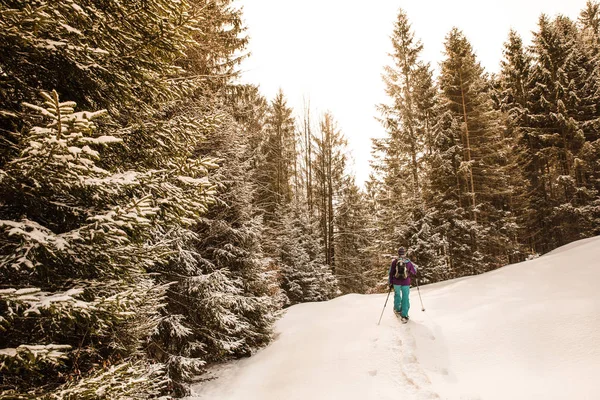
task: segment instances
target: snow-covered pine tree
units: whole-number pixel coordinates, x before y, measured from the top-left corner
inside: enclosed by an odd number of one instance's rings
[[[505,120],[504,144],[501,148],[504,165],[508,178],[506,182],[509,197],[507,206],[511,214],[506,216],[514,221],[513,229],[507,231],[512,240],[509,258],[510,263],[522,261],[528,253],[532,253],[534,248],[529,232],[526,228],[534,217],[530,205],[529,186],[525,175],[533,157],[528,141],[528,136],[523,128],[528,124],[528,89],[531,84],[531,76],[532,60],[530,54],[523,46],[521,38],[515,31],[511,30],[503,52],[504,57],[500,64],[501,68],[499,73],[494,82],[494,90],[492,94],[495,101],[495,107],[503,113]]]
[[[395,157],[390,154],[391,158],[397,158],[396,164],[391,163],[387,172],[389,189],[403,185],[405,192],[404,201],[411,199],[418,202],[420,198],[419,154],[423,152],[424,140],[419,131],[423,123],[418,117],[422,116],[416,111],[417,103],[415,97],[416,75],[421,66],[418,57],[423,48],[421,43],[415,40],[406,13],[401,9],[391,37],[393,48],[392,58],[395,65],[386,67],[384,78],[386,86],[386,92],[392,103],[391,105],[383,104],[379,106],[382,116],[381,121],[390,138],[390,145],[396,153]],[[400,170],[393,171],[394,167]]]
[[[586,140],[580,153],[581,180],[585,183],[587,187],[593,186],[595,193],[600,193],[600,165],[597,161],[600,157],[600,126],[598,118],[600,114],[596,92],[599,83],[597,79],[587,79],[585,89],[587,98],[585,112],[578,113],[579,119],[584,122],[581,125]],[[587,56],[586,68],[590,77],[600,77],[600,3],[588,0],[580,15],[579,21],[580,39],[583,50]],[[600,228],[600,213],[592,212],[592,224]],[[590,208],[598,210],[598,195],[596,200],[590,201]],[[585,234],[600,235],[600,229],[596,228]]]
[[[231,92],[238,94],[243,87],[231,84],[234,79],[240,75],[239,64],[249,55],[245,50],[249,40],[245,32],[246,28],[243,23],[242,7],[234,5],[234,0],[186,0],[190,5],[189,15],[194,22],[195,28],[192,34],[195,44],[186,48],[185,57],[178,59],[177,64],[194,77],[202,82],[201,88],[208,91],[217,92]]]
[[[531,49],[535,61],[532,71],[532,85],[530,89],[528,125],[525,130],[533,156],[527,170],[533,196],[531,205],[536,215],[528,229],[535,235],[533,241],[537,252],[543,253],[561,245],[592,234],[597,218],[595,207],[597,196],[594,175],[592,142],[598,126],[598,95],[596,69],[592,67],[589,51],[585,51],[575,24],[567,17],[559,16],[552,20],[542,14],[539,20],[539,31],[535,32]],[[586,131],[591,141],[586,142]]]
[[[578,23],[580,28],[581,40],[594,61],[596,64],[598,61],[598,56],[600,56],[600,3],[594,1],[588,0],[578,19]]]
[[[296,131],[292,114],[293,110],[287,106],[285,98],[281,90],[266,109],[264,99],[253,90],[245,90],[249,103],[253,106],[243,112],[241,118],[249,135],[250,147],[252,154],[252,176],[257,188],[254,200],[263,218],[264,224],[263,249],[271,261],[270,268],[277,272],[280,284],[286,298],[280,303],[285,306],[307,301],[320,301],[328,299],[338,294],[337,281],[331,271],[331,267],[325,263],[319,230],[314,227],[314,219],[306,203],[306,195],[303,191],[301,172],[302,162],[298,160]]]
[[[246,40],[239,36],[239,12],[228,8],[229,2],[174,2],[158,0],[121,3],[23,2],[4,2],[0,10],[7,28],[2,30],[2,71],[9,79],[1,80],[9,108],[2,116],[4,126],[18,133],[26,124],[18,119],[18,103],[46,85],[55,86],[59,93],[68,93],[83,104],[104,105],[112,117],[98,124],[97,136],[106,136],[117,131],[121,143],[106,150],[96,164],[113,174],[123,174],[127,198],[151,198],[155,209],[153,222],[138,239],[147,238],[146,246],[161,248],[158,258],[154,252],[135,253],[145,271],[155,272],[151,277],[161,285],[170,281],[164,267],[174,258],[185,259],[189,256],[192,239],[196,238],[191,230],[212,201],[212,184],[206,178],[209,170],[217,166],[212,158],[198,158],[198,144],[215,130],[227,129],[232,119],[209,108],[214,82],[232,78],[231,69],[238,57],[232,48]],[[101,381],[91,376],[99,384],[109,381],[128,390],[134,390],[127,380],[132,373],[142,369],[143,363],[128,369],[118,368],[119,373],[111,376],[111,368],[98,371]],[[212,70],[210,85],[206,84],[207,77],[197,71],[182,71],[182,62],[187,68],[205,66]],[[86,380],[76,381],[79,376],[69,375],[74,379],[70,394],[85,393]],[[203,361],[186,358],[185,350],[180,355],[183,364],[189,361],[187,373]],[[171,362],[155,351],[157,342],[152,340],[147,348],[162,362]],[[169,365],[170,378],[179,381],[183,374]],[[147,306],[155,318],[160,303],[147,301]],[[33,74],[19,68],[38,64],[40,68]],[[159,371],[152,382],[165,382],[164,371]],[[211,38],[210,45],[198,41],[198,35]],[[6,161],[16,157],[17,151],[6,151]],[[184,333],[185,325],[174,323],[170,326]],[[183,314],[170,319],[187,318],[196,316]],[[163,318],[157,333],[168,323]],[[89,197],[89,205],[94,206],[94,197]],[[170,288],[166,297],[175,298]],[[140,391],[139,396],[146,398],[148,393]],[[55,229],[61,231],[67,227],[61,226]]]
[[[325,262],[335,274],[335,224],[336,204],[342,187],[347,161],[346,149],[347,141],[343,134],[339,129],[333,115],[328,112],[321,117],[319,135],[314,138],[314,156],[312,169],[314,173],[314,185],[313,192],[317,217],[319,221],[320,234],[323,245],[323,254],[325,258]]]
[[[435,194],[432,180],[437,171],[433,166],[432,160],[438,154],[434,154],[436,136],[434,129],[437,123],[441,108],[438,104],[437,87],[434,82],[429,64],[420,64],[414,74],[413,95],[416,117],[420,123],[417,132],[423,147],[420,155],[419,170],[421,177],[421,205],[413,208],[414,221],[409,222],[405,230],[408,244],[409,257],[419,265],[419,279],[424,283],[446,279],[448,275],[447,244],[446,237],[442,234],[445,221],[439,218],[438,211],[432,199]]]
[[[360,190],[351,177],[346,177],[340,195],[340,201],[335,218],[336,230],[335,244],[336,248],[336,276],[339,282],[340,290],[344,293],[365,293],[377,283],[372,280],[370,272],[372,268],[370,251],[372,231],[371,224],[364,193]]]
[[[250,354],[269,341],[275,310],[280,304],[275,271],[270,271],[260,244],[262,232],[260,213],[253,202],[256,191],[254,181],[257,159],[254,130],[261,129],[264,114],[263,100],[254,86],[237,86],[232,83],[239,72],[236,67],[242,58],[247,39],[243,34],[240,9],[232,7],[230,0],[218,1],[193,0],[192,4],[199,28],[193,32],[194,42],[190,43],[178,65],[183,66],[190,81],[194,83],[194,90],[178,103],[170,104],[162,114],[179,116],[182,121],[189,121],[194,129],[194,121],[206,119],[194,132],[207,137],[201,146],[194,138],[183,141],[166,141],[172,150],[171,158],[187,151],[219,159],[220,169],[210,181],[224,180],[218,184],[219,200],[205,217],[188,225],[158,232],[173,244],[173,256],[168,264],[160,266],[161,281],[172,283],[167,293],[166,319],[159,329],[152,352],[160,360],[166,362],[177,395],[189,392],[186,383],[212,363]]]
[[[25,124],[33,127],[25,132],[18,143],[19,157],[11,160],[0,172],[0,191],[3,195],[0,210],[0,319],[1,323],[0,350],[2,379],[0,394],[22,398],[37,398],[45,396],[68,399],[89,398],[146,398],[158,394],[165,383],[161,364],[151,365],[144,350],[147,339],[157,325],[164,288],[156,285],[146,273],[148,267],[162,258],[166,248],[163,243],[150,244],[148,240],[158,209],[153,197],[136,195],[131,191],[140,187],[143,178],[135,171],[111,172],[100,167],[99,160],[106,154],[105,147],[122,141],[121,137],[96,133],[94,121],[104,112],[75,112],[75,102],[60,102],[56,92],[44,93],[44,106],[25,104],[31,111]]]
[[[60,97],[74,101],[84,109],[107,109],[110,115],[120,120],[139,119],[141,109],[147,111],[151,105],[177,93],[184,85],[175,85],[173,81],[165,78],[177,76],[181,69],[173,63],[189,45],[195,22],[188,1],[173,2],[169,0],[135,0],[124,2],[87,1],[83,2],[38,0],[34,1],[6,0],[0,3],[0,63],[2,74],[0,81],[0,135],[12,141],[12,137],[5,132],[20,131],[22,120],[19,116],[22,102],[35,102],[40,89],[50,90],[56,89]],[[0,158],[6,152],[5,143],[0,141],[1,148]]]
[[[337,278],[332,274],[330,266],[326,264],[322,249],[322,244],[318,238],[318,229],[312,224],[307,211],[307,207],[294,199],[288,207],[281,209],[280,214],[271,228],[278,236],[271,233],[269,254],[272,254],[273,261],[277,263],[280,276],[281,287],[286,295],[285,306],[305,302],[329,300],[339,294]]]
[[[219,182],[219,200],[202,219],[183,232],[174,232],[166,235],[175,239],[182,237],[185,241],[178,241],[180,248],[160,271],[166,281],[172,283],[168,288],[167,314],[155,338],[156,344],[154,351],[159,359],[164,360],[172,377],[176,380],[176,394],[187,394],[188,390],[185,384],[204,371],[207,365],[236,357],[249,355],[270,340],[279,291],[276,273],[268,270],[268,261],[263,255],[261,245],[262,227],[253,202],[254,187],[251,179],[252,169],[247,137],[240,134],[241,130],[229,116],[222,120],[220,125],[210,136],[211,140],[196,149],[199,153],[219,157],[221,166],[212,178]]]
[[[280,208],[289,204],[292,199],[292,181],[296,156],[295,149],[295,128],[292,114],[293,110],[287,105],[287,100],[280,89],[268,108],[264,127],[265,137],[261,144],[262,161],[263,165],[259,166],[257,173],[258,189],[257,197],[259,202],[259,207],[265,211],[265,222],[269,223]]]
[[[379,105],[380,120],[387,133],[385,138],[375,140],[373,150],[378,161],[373,166],[380,181],[375,198],[379,203],[378,228],[381,238],[381,247],[378,251],[383,254],[395,255],[394,249],[402,245],[407,246],[411,252],[411,256],[423,266],[423,270],[433,271],[442,255],[442,243],[436,235],[431,235],[425,219],[435,211],[426,202],[429,184],[426,173],[430,154],[433,129],[436,91],[430,66],[419,59],[423,44],[415,39],[406,13],[400,9],[391,39],[393,47],[392,58],[393,64],[385,69],[384,80],[389,103]],[[384,257],[384,265],[377,267],[384,269],[389,265],[390,257]]]
[[[368,293],[375,292],[380,292],[387,289],[387,273],[392,254],[390,249],[394,244],[385,241],[382,233],[381,228],[386,226],[382,222],[382,211],[383,207],[382,203],[378,197],[383,192],[381,178],[376,172],[370,174],[369,178],[365,184],[365,191],[364,195],[366,212],[369,216],[367,228],[368,232],[369,244],[364,250],[369,261],[370,269],[366,274],[366,279],[369,283]],[[378,140],[372,139],[373,144],[371,165],[374,171],[378,171],[375,166],[381,166],[381,160],[376,157],[381,154],[375,151]]]
[[[506,208],[506,171],[502,167],[501,151],[503,130],[500,124],[500,116],[493,108],[488,84],[482,68],[476,59],[470,44],[460,31],[454,27],[447,36],[445,44],[446,58],[442,63],[439,81],[441,116],[439,123],[438,151],[441,156],[438,161],[442,170],[433,170],[440,185],[432,188],[439,193],[436,209],[446,209],[445,223],[449,230],[447,236],[448,249],[446,253],[452,260],[452,265],[459,275],[480,273],[505,264],[507,260],[506,248],[510,243],[507,231],[508,214]],[[442,199],[453,192],[452,205]],[[450,183],[455,188],[447,188]]]
[[[519,126],[527,118],[526,111],[528,96],[527,92],[530,84],[530,77],[532,65],[532,60],[530,55],[525,49],[521,38],[517,32],[511,29],[508,36],[508,40],[504,43],[503,58],[500,63],[501,70],[496,83],[497,89],[495,93],[499,107],[502,111],[508,114],[511,125]]]

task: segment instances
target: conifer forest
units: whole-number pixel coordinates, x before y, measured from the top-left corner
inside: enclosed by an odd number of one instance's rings
[[[407,247],[411,259],[420,266],[421,285],[476,274],[542,255],[562,245],[600,233],[600,3],[589,1],[577,18],[540,15],[531,45],[526,46],[515,31],[508,31],[498,74],[486,73],[460,26],[447,33],[438,75],[422,57],[422,44],[402,9],[389,30],[393,48],[389,65],[382,67],[388,103],[378,105],[378,118],[387,135],[372,141],[371,177],[362,186],[349,172],[347,140],[332,112],[318,114],[309,107],[293,110],[282,89],[274,98],[265,98],[257,86],[240,83],[240,63],[251,54],[242,10],[231,0],[0,0],[0,397],[8,399],[140,399],[187,396],[190,382],[198,381],[213,364],[254,354],[273,339],[273,325],[284,309],[297,303],[329,300],[342,294],[386,292],[389,263],[400,244]]]

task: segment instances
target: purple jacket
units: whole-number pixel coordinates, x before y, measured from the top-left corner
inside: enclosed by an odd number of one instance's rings
[[[404,258],[407,268],[408,272],[408,276],[406,279],[402,279],[394,277],[396,270],[396,263],[398,260],[396,257],[392,262],[389,273],[389,283],[396,285],[406,286],[410,286],[411,282],[410,275],[416,275],[416,267],[408,258]]]

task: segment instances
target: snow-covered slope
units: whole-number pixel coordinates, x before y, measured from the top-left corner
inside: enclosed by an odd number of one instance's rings
[[[600,399],[600,236],[570,244],[532,261],[507,266],[487,274],[421,287],[421,293],[426,310],[422,313],[417,290],[411,289],[411,321],[404,326],[392,313],[392,294],[380,326],[377,323],[386,295],[347,295],[328,302],[293,306],[277,324],[278,337],[271,345],[250,358],[224,365],[214,371],[216,379],[194,386],[192,399],[214,400],[387,399],[491,399]]]

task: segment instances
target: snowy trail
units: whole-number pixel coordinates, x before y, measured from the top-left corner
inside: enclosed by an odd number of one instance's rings
[[[328,302],[302,304],[290,308],[276,326],[277,338],[272,344],[250,358],[223,365],[211,372],[216,379],[195,385],[190,400],[209,400],[391,399],[416,400],[438,399],[461,400],[552,399],[600,400],[600,388],[597,379],[600,368],[600,267],[600,238],[593,238],[565,246],[535,260],[508,266],[487,274],[422,287],[421,292],[427,311],[421,312],[417,290],[411,290],[411,321],[404,326],[392,312],[392,293],[380,326],[377,323],[386,295],[346,295]]]
[[[283,399],[392,399],[402,392],[404,399],[435,399],[440,397],[429,390],[430,382],[424,370],[420,367],[415,354],[416,341],[410,330],[410,324],[403,325],[391,311],[392,293],[380,326],[377,322],[386,295],[350,295],[341,297],[328,302],[304,304],[292,307],[277,325],[277,331],[281,332],[273,344],[254,356],[222,367],[218,373],[219,379],[196,386],[193,399],[242,399],[246,400]]]

